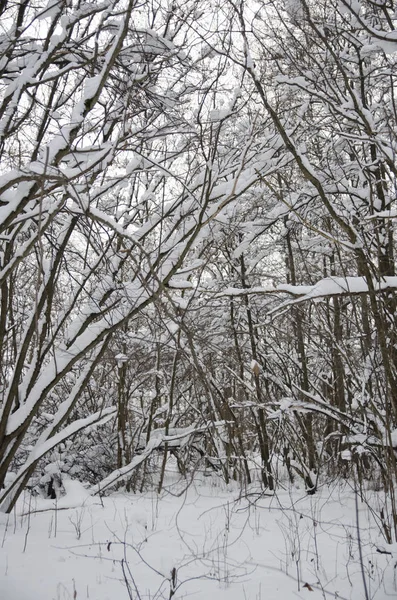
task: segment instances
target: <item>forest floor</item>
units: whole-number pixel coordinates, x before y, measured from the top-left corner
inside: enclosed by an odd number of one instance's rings
[[[65,483],[66,495],[56,502],[26,495],[11,515],[0,514],[0,600],[158,600],[162,599],[219,600],[291,600],[298,598],[313,600],[323,598],[378,600],[397,597],[397,556],[376,552],[384,544],[367,505],[361,502],[348,484],[323,487],[315,496],[307,496],[302,489],[278,491],[274,496],[261,495],[253,486],[242,499],[236,486],[227,488],[212,480],[203,478],[185,490],[172,484],[160,494],[152,493],[133,494],[117,493],[105,498],[90,497],[79,483],[70,480]]]

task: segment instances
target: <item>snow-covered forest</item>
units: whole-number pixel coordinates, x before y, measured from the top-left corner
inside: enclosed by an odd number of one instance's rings
[[[4,550],[12,537],[10,519],[22,514],[20,534],[25,546],[31,523],[25,517],[33,502],[40,512],[79,498],[94,507],[113,498],[164,498],[163,494],[203,488],[211,481],[213,496],[234,494],[252,510],[251,498],[282,498],[293,507],[290,490],[298,490],[315,527],[329,490],[348,486],[359,556],[360,593],[328,591],[324,583],[303,586],[299,570],[292,574],[299,599],[316,590],[318,597],[384,598],[378,594],[387,566],[376,567],[377,591],[370,590],[360,537],[373,530],[378,537],[373,551],[395,574],[397,537],[397,282],[395,253],[397,206],[397,6],[389,0],[0,0],[0,508]],[[124,547],[123,598],[179,598],[176,565],[172,565],[168,588],[146,596],[124,565],[129,565]],[[75,590],[47,598],[108,598]],[[287,536],[291,547],[300,536],[295,509],[295,536]],[[234,513],[231,509],[222,525],[229,533]],[[82,519],[76,514],[74,526],[80,541]],[[359,527],[358,516],[364,506],[368,517]],[[236,578],[249,576],[233,563]],[[257,588],[245,597],[262,600]],[[10,591],[6,600],[26,597]],[[218,592],[203,587],[203,598]],[[241,590],[229,598],[245,598]]]

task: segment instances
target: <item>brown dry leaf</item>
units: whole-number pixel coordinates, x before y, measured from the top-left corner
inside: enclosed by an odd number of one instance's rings
[[[303,588],[307,588],[308,590],[313,592],[314,591],[312,587],[311,588],[310,584],[306,583],[303,586]]]
[[[260,367],[257,361],[253,360],[251,363],[251,367],[252,371],[253,372],[255,376],[259,376],[260,372]]]

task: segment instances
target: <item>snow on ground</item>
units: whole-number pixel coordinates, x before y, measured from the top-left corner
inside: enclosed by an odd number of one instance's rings
[[[377,544],[382,544],[366,504],[358,503],[361,545],[357,535],[357,515],[354,492],[347,486],[325,487],[315,496],[306,496],[303,490],[281,491],[271,498],[249,490],[247,497],[239,500],[239,490],[204,480],[191,486],[178,496],[173,486],[161,493],[126,494],[116,493],[106,498],[89,497],[79,483],[69,481],[66,487],[67,495],[58,501],[58,510],[54,510],[55,502],[25,496],[12,515],[0,515],[0,600],[127,600],[131,599],[252,600],[279,600],[335,598],[388,600],[397,596],[396,557],[376,552]]]

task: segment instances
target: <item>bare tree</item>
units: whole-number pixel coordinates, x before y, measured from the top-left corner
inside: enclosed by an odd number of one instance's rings
[[[1,364],[0,477],[1,486],[26,438],[36,429],[36,419],[54,391],[64,386],[63,402],[52,406],[52,420],[42,431],[11,484],[0,492],[4,509],[10,510],[41,457],[56,444],[88,424],[107,419],[114,409],[101,407],[92,415],[70,422],[69,418],[107,348],[114,333],[127,325],[160,295],[197,245],[211,233],[210,223],[258,179],[256,154],[249,135],[231,154],[225,150],[240,99],[221,83],[229,59],[214,57],[210,68],[206,67],[207,54],[194,50],[201,42],[190,26],[198,10],[195,2],[165,9],[155,3],[115,2],[107,5],[63,1],[44,9],[34,2],[5,8],[2,23],[2,102],[0,108],[2,171],[0,179],[1,232]],[[226,113],[213,108],[221,97],[229,103]]]

